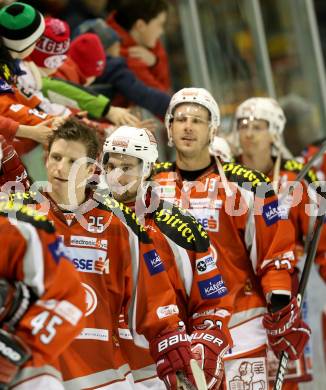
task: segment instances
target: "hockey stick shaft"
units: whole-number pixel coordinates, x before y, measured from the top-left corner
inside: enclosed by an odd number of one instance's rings
[[[304,295],[311,270],[312,264],[315,258],[323,224],[324,223],[325,213],[317,216],[315,227],[312,234],[311,239],[308,246],[306,259],[299,285],[297,297],[299,307],[301,307],[303,300]],[[282,351],[280,359],[273,390],[281,390],[283,386],[284,381],[287,368],[288,360],[288,354]]]
[[[315,162],[315,161],[319,159],[325,151],[326,149],[326,141],[324,141],[321,145],[319,151],[314,154],[310,160],[306,163],[301,171],[300,171],[295,179],[295,181],[300,181],[303,179]]]

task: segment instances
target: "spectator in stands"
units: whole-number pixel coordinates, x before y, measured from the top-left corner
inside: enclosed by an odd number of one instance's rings
[[[0,115],[7,117],[23,125],[27,125],[32,126],[37,125],[52,117],[37,109],[41,101],[35,96],[22,94],[16,87],[16,79],[22,73],[17,60],[27,57],[33,50],[37,41],[43,33],[45,25],[43,17],[40,13],[33,8],[27,5],[18,2],[14,2],[0,10],[0,34],[2,38],[0,46]],[[28,137],[24,134],[16,134],[20,139],[15,138],[12,142],[19,155],[26,153],[34,148],[39,143],[44,143],[44,135],[48,136],[49,130],[48,126],[36,126],[34,132],[30,133]]]
[[[164,31],[164,26],[167,16],[168,4],[166,0],[144,0],[140,1],[130,0],[121,0],[116,11],[109,15],[107,22],[119,35],[121,39],[121,55],[127,59],[127,65],[146,85],[157,88],[163,91],[168,91],[170,88],[170,82],[168,62],[166,53],[159,39]]]
[[[26,72],[31,69],[35,62],[42,76],[50,75],[51,77],[42,77],[39,83],[29,82],[29,88],[34,84],[39,84],[38,88],[42,88],[43,102],[45,105],[45,97],[50,100],[52,105],[47,107],[52,110],[54,104],[60,105],[65,104],[75,112],[82,110],[85,111],[95,119],[107,119],[115,125],[134,123],[137,127],[139,120],[125,109],[112,106],[110,100],[105,96],[92,94],[79,86],[82,85],[87,85],[93,81],[103,70],[105,63],[105,54],[101,42],[97,36],[93,34],[89,34],[73,41],[70,46],[70,29],[67,23],[59,19],[49,17],[45,19],[45,30],[41,38],[38,42],[34,50],[29,57],[31,61]],[[57,77],[72,82],[72,83],[67,83],[62,80],[58,80],[52,77]],[[36,72],[29,78],[37,79]],[[73,82],[80,85],[73,85]],[[91,51],[92,55],[88,55]],[[27,78],[26,74],[23,78]]]
[[[82,34],[88,32],[95,33],[100,39],[104,47],[106,54],[106,65],[102,74],[95,81],[91,89],[104,95],[114,101],[115,97],[120,94],[132,104],[140,106],[163,118],[170,102],[170,96],[156,88],[146,86],[128,67],[124,58],[120,56],[120,39],[117,33],[100,18],[96,19],[90,19],[81,24],[75,31],[75,35]]]

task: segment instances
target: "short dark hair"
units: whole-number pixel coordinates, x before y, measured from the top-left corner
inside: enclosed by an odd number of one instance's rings
[[[53,142],[59,139],[63,139],[69,141],[74,141],[82,143],[86,148],[87,153],[87,157],[95,160],[97,158],[99,151],[99,141],[96,134],[95,130],[90,127],[77,118],[72,117],[68,119],[54,131],[51,137],[49,138],[48,151],[50,151],[52,146]]]
[[[151,19],[153,19],[160,13],[168,10],[168,4],[167,0],[121,0],[121,3],[117,7],[115,15],[115,19],[118,24],[126,30],[130,31],[135,22],[140,19],[144,20],[147,24]]]

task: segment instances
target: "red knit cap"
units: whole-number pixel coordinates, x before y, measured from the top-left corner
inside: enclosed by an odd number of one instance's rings
[[[34,50],[30,56],[30,59],[35,62],[38,66],[53,69],[60,67],[66,59],[65,53],[67,52],[70,46],[70,27],[65,21],[47,16],[45,19],[45,30],[42,36],[38,42]]]
[[[96,76],[96,77],[100,76],[103,72],[104,68],[106,64],[106,57],[104,49],[100,39],[96,34],[92,33],[86,33],[80,35],[72,41],[69,52],[69,55],[79,67],[82,74],[86,77]]]

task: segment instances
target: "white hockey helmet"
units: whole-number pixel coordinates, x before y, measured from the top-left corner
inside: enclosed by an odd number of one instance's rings
[[[269,130],[272,134],[277,135],[281,135],[283,132],[285,126],[286,120],[283,110],[275,99],[266,97],[254,97],[246,100],[238,106],[235,115],[235,126],[237,126],[239,119],[245,118],[263,120],[267,121],[269,125]]]
[[[185,103],[189,103],[196,104],[200,105],[204,107],[209,111],[210,115],[210,120],[209,124],[210,128],[210,141],[212,141],[216,131],[220,124],[220,111],[217,103],[211,94],[207,90],[203,88],[198,88],[192,87],[190,88],[184,88],[175,93],[172,97],[168,108],[165,117],[165,125],[168,133],[169,145],[172,146],[172,135],[170,129],[171,123],[173,119],[174,115],[175,108],[179,105]]]
[[[103,160],[105,160],[105,153],[117,153],[135,157],[143,161],[143,169],[142,176],[146,176],[150,174],[151,170],[151,164],[155,162],[158,158],[158,154],[157,143],[152,133],[147,128],[138,128],[127,126],[121,126],[114,131],[110,136],[106,138],[103,148]]]

